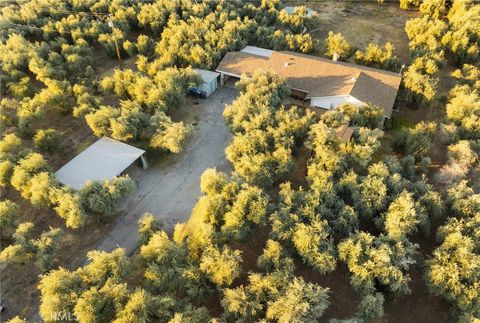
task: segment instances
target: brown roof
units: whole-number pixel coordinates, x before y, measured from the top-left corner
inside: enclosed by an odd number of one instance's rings
[[[250,77],[256,69],[271,69],[286,80],[288,85],[292,88],[308,92],[308,98],[328,96],[350,95],[363,102],[370,103],[384,108],[385,116],[391,117],[393,106],[401,80],[401,74],[342,62],[334,62],[329,59],[287,51],[274,51],[270,58],[242,52],[228,52],[217,67],[217,72],[224,72],[236,75],[246,74]]]
[[[217,67],[216,71],[221,71],[237,75],[248,74],[246,75],[251,76],[256,70],[261,69],[268,69],[269,59],[270,58],[242,52],[227,52]]]
[[[336,134],[341,140],[345,142],[349,142],[354,132],[354,129],[350,127],[346,124],[343,124],[336,128]]]

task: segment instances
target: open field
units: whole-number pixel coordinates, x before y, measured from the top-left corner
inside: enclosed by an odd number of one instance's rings
[[[419,14],[414,11],[408,11],[400,9],[397,2],[380,4],[375,2],[322,1],[285,1],[285,5],[305,5],[318,13],[318,30],[313,32],[312,36],[322,41],[326,39],[329,31],[340,32],[352,46],[358,49],[365,49],[369,43],[382,45],[387,42],[391,42],[396,49],[396,53],[404,64],[408,61],[409,53],[407,36],[404,30],[405,22],[410,18],[415,17]]]

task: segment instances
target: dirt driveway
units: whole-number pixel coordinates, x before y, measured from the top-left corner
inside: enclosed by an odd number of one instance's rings
[[[117,217],[112,229],[98,246],[98,250],[110,251],[119,246],[125,248],[128,254],[133,252],[137,245],[137,237],[138,221],[144,212],[149,212],[165,224],[165,229],[170,230],[176,223],[186,221],[200,194],[199,184],[201,175],[207,168],[212,167],[225,171],[230,171],[230,166],[224,155],[224,149],[230,143],[231,135],[222,116],[224,105],[232,102],[238,94],[235,89],[221,87],[207,99],[203,100],[197,105],[192,104],[189,108],[194,120],[197,120],[194,137],[186,150],[178,155],[165,157],[145,171],[137,167],[131,169],[130,176],[137,180],[139,184],[137,191],[127,200],[121,208],[121,215]],[[190,99],[188,103],[193,103]]]

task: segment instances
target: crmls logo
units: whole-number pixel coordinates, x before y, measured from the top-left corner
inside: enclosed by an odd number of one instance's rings
[[[54,312],[52,315],[51,320],[54,321],[77,321],[76,315],[75,314],[70,312],[71,311],[62,311],[58,312]]]

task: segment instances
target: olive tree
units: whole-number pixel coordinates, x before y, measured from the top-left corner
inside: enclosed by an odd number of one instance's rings
[[[2,239],[6,239],[10,237],[13,233],[15,229],[17,222],[19,214],[19,208],[18,204],[10,200],[6,199],[0,202],[0,234]]]
[[[411,265],[416,263],[414,257],[416,253],[417,246],[407,241],[397,241],[383,236],[377,237],[371,235],[365,232],[360,232],[353,235],[349,238],[341,242],[338,247],[339,254],[339,258],[346,263],[352,276],[350,280],[353,287],[363,294],[372,294],[381,286],[396,294],[403,295],[409,293],[410,289],[408,285],[410,278],[407,271]]]
[[[342,59],[347,59],[350,55],[352,50],[350,45],[345,39],[341,33],[334,33],[333,31],[329,31],[327,39],[325,40],[326,50],[325,55],[329,57],[333,57],[335,53]]]
[[[42,129],[38,130],[33,138],[33,143],[34,141],[35,148],[42,152],[47,152],[51,153],[57,148],[60,142],[60,138],[58,132],[54,129]]]

